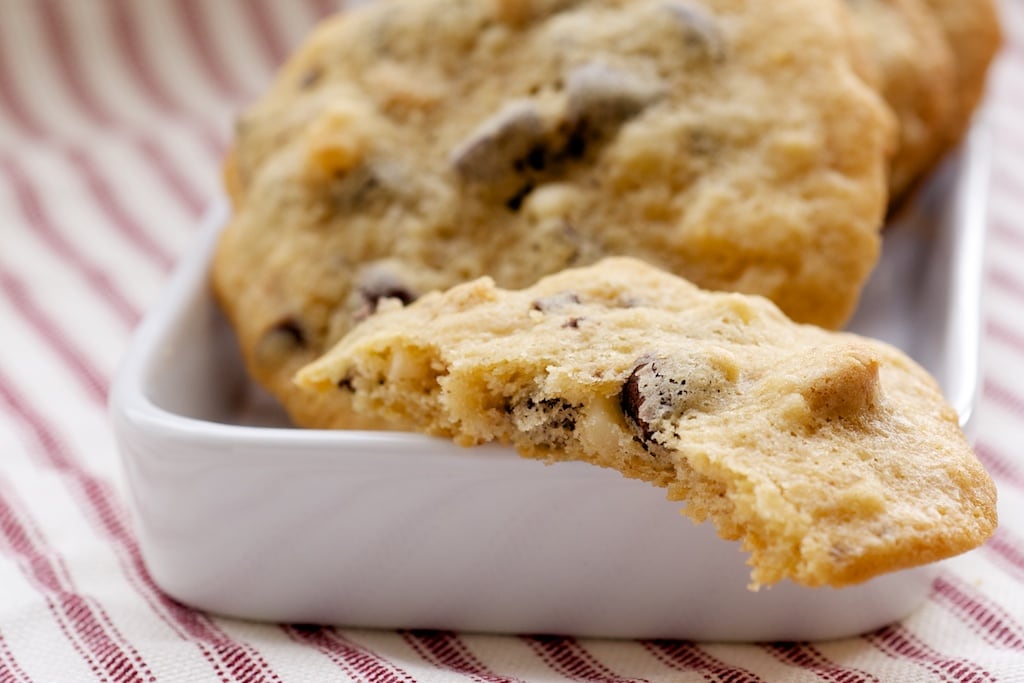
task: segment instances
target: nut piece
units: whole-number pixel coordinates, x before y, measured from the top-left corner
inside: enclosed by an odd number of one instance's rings
[[[869,413],[881,403],[881,388],[879,378],[880,359],[868,349],[850,347],[823,360],[826,369],[810,378],[803,386],[801,393],[810,408],[817,417],[826,421],[837,419],[853,422]]]
[[[344,175],[361,164],[368,152],[370,135],[366,129],[368,112],[353,103],[337,104],[326,110],[310,124],[305,132],[306,154],[306,174],[312,180],[332,179]]]
[[[516,100],[508,104],[497,113],[477,127],[451,154],[451,162],[459,174],[467,181],[488,182],[499,180],[515,170],[516,162],[529,156],[531,150],[542,145],[546,133],[544,121],[532,102],[525,100]]]

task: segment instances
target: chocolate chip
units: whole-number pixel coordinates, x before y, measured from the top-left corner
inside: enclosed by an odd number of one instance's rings
[[[383,299],[398,299],[404,305],[409,305],[418,297],[396,272],[397,266],[390,263],[375,263],[364,269],[357,278],[356,288],[365,305],[356,315],[357,319],[364,318],[376,312],[379,302]]]
[[[536,156],[546,134],[545,125],[534,104],[525,100],[513,101],[481,124],[452,152],[451,162],[460,176],[469,181],[484,182],[499,180],[516,170],[515,165]]]
[[[653,452],[663,451],[668,439],[676,434],[679,421],[686,414],[709,409],[724,400],[723,390],[735,377],[725,361],[701,356],[660,355],[648,354],[638,359],[632,371],[623,384],[620,394],[619,403],[627,422],[640,442]]]
[[[521,174],[533,171],[544,171],[549,162],[549,151],[547,147],[543,145],[538,145],[534,147],[522,158],[515,160],[513,167],[516,172]]]
[[[300,322],[295,317],[290,317],[281,321],[272,327],[264,336],[267,337],[271,335],[296,347],[302,348],[306,346],[307,342],[306,335]]]
[[[665,5],[670,15],[683,30],[685,44],[689,53],[705,58],[713,62],[719,62],[725,59],[726,54],[725,39],[718,24],[713,17],[703,8],[684,0],[671,0]]]
[[[514,402],[511,408],[512,420],[518,429],[528,434],[537,442],[553,448],[563,448],[577,427],[577,417],[580,406],[558,397],[549,397],[538,399],[528,395],[525,399]]]
[[[539,145],[530,150],[525,159],[525,163],[531,170],[540,171],[544,170],[548,162],[548,150],[543,146]]]
[[[643,408],[646,401],[646,395],[640,390],[641,374],[649,371],[649,367],[652,361],[647,361],[636,366],[623,385],[620,397],[620,406],[629,423],[637,434],[642,445],[646,448],[646,444],[652,440],[653,432],[649,423],[641,416],[644,412]]]
[[[606,135],[662,97],[666,93],[663,84],[593,61],[573,69],[569,74],[567,82],[567,94],[566,117],[579,137],[579,129],[584,127],[590,136]],[[580,144],[577,139],[572,147]]]
[[[564,149],[564,154],[569,158],[578,160],[583,158],[586,152],[588,144],[588,132],[586,122],[580,121],[574,126],[568,136]]]
[[[360,293],[367,301],[371,308],[371,312],[375,312],[376,307],[380,300],[389,298],[400,300],[405,306],[415,300],[415,295],[410,292],[399,285],[378,289],[373,289],[361,288]]]
[[[510,211],[517,212],[521,208],[524,201],[534,189],[534,183],[529,181],[523,184],[516,192],[505,201],[505,205]]]
[[[571,305],[580,303],[580,299],[577,293],[570,291],[564,291],[549,296],[538,298],[531,303],[531,309],[547,313],[560,311]]]
[[[308,348],[310,344],[309,335],[304,325],[297,317],[289,316],[272,325],[264,332],[255,349],[257,362],[276,366],[280,364],[282,359],[290,355]]]

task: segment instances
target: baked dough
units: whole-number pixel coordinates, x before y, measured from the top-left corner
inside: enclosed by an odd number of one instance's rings
[[[890,202],[897,202],[930,170],[954,142],[950,132],[961,111],[954,55],[941,24],[923,0],[847,0],[856,34],[864,48],[867,78],[877,88],[897,117],[899,128],[899,144],[891,162],[889,182]]]
[[[709,292],[634,259],[615,258],[550,276],[524,291],[502,291],[488,277],[425,296],[407,308],[392,298],[322,358],[300,371],[296,380],[312,394],[345,394],[356,410],[410,429],[452,438],[466,446],[494,441],[513,444],[523,456],[545,460],[582,460],[667,488],[668,498],[686,502],[685,513],[698,522],[710,518],[725,539],[740,539],[751,556],[753,586],[789,579],[807,586],[844,586],[882,573],[946,558],[981,544],[996,528],[996,489],[962,434],[957,417],[930,376],[899,350],[877,341],[791,322],[766,298]]]
[[[358,419],[336,397],[314,398],[295,391],[290,377],[373,311],[382,295],[411,299],[486,274],[505,287],[526,287],[545,275],[612,255],[639,257],[710,288],[764,294],[798,320],[837,328],[846,321],[878,256],[880,228],[886,205],[886,167],[896,128],[887,107],[858,74],[849,15],[839,0],[746,1],[720,0],[392,0],[344,13],[323,23],[290,60],[266,96],[241,116],[225,173],[235,209],[212,264],[215,292],[237,333],[250,373],[281,400],[297,424],[313,427],[383,426]]]

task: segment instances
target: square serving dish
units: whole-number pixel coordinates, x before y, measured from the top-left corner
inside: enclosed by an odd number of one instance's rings
[[[442,440],[412,434],[300,430],[291,428],[271,400],[247,380],[232,333],[207,291],[207,267],[226,209],[211,213],[199,241],[133,339],[111,393],[111,413],[132,494],[142,554],[156,584],[179,601],[204,610],[251,619],[392,628],[439,628],[469,631],[710,640],[803,640],[836,638],[871,630],[906,616],[927,596],[936,567],[927,566],[886,575],[846,589],[809,589],[785,582],[758,592],[747,591],[749,572],[738,544],[722,541],[708,524],[694,526],[659,489],[583,463],[541,464],[501,447],[460,448]],[[978,386],[979,300],[988,169],[987,139],[976,130],[958,155],[946,163],[886,232],[883,258],[866,289],[851,329],[895,343],[931,370],[968,429]]]

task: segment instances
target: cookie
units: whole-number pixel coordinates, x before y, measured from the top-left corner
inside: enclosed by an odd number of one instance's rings
[[[286,65],[268,95],[241,116],[226,172],[235,210],[217,250],[212,276],[218,297],[233,323],[252,374],[279,396],[299,425],[356,427],[338,410],[307,404],[290,383],[291,375],[373,311],[382,295],[406,300],[486,274],[505,287],[523,287],[550,273],[618,254],[643,258],[709,287],[766,294],[796,319],[836,328],[848,318],[879,252],[879,228],[885,208],[885,167],[895,125],[883,102],[855,73],[849,16],[839,0],[791,0],[782,4],[720,0],[395,0],[343,14],[324,23]]]
[[[864,49],[867,78],[877,88],[897,117],[899,128],[899,142],[890,167],[889,189],[891,201],[898,201],[937,161],[949,147],[949,131],[959,106],[953,55],[943,29],[923,0],[847,0],[857,35]]]
[[[956,91],[955,110],[947,130],[948,145],[954,145],[961,139],[969,127],[973,114],[984,94],[987,72],[1002,42],[1002,34],[995,0],[923,0],[941,25],[954,57]]]
[[[686,513],[696,521],[711,519],[725,539],[740,539],[751,554],[753,584],[770,584],[785,578],[810,586],[852,584],[885,572],[938,560],[978,546],[996,527],[995,487],[963,436],[956,416],[929,375],[901,352],[881,342],[791,322],[768,300],[756,296],[707,292],[637,260],[613,257],[586,268],[566,270],[522,291],[501,291],[488,277],[426,296],[406,308],[393,299],[323,357],[300,372],[296,381],[314,393],[346,394],[359,411],[470,445],[493,441],[513,444],[525,456],[549,461],[584,460],[666,488],[669,499],[686,501]]]

